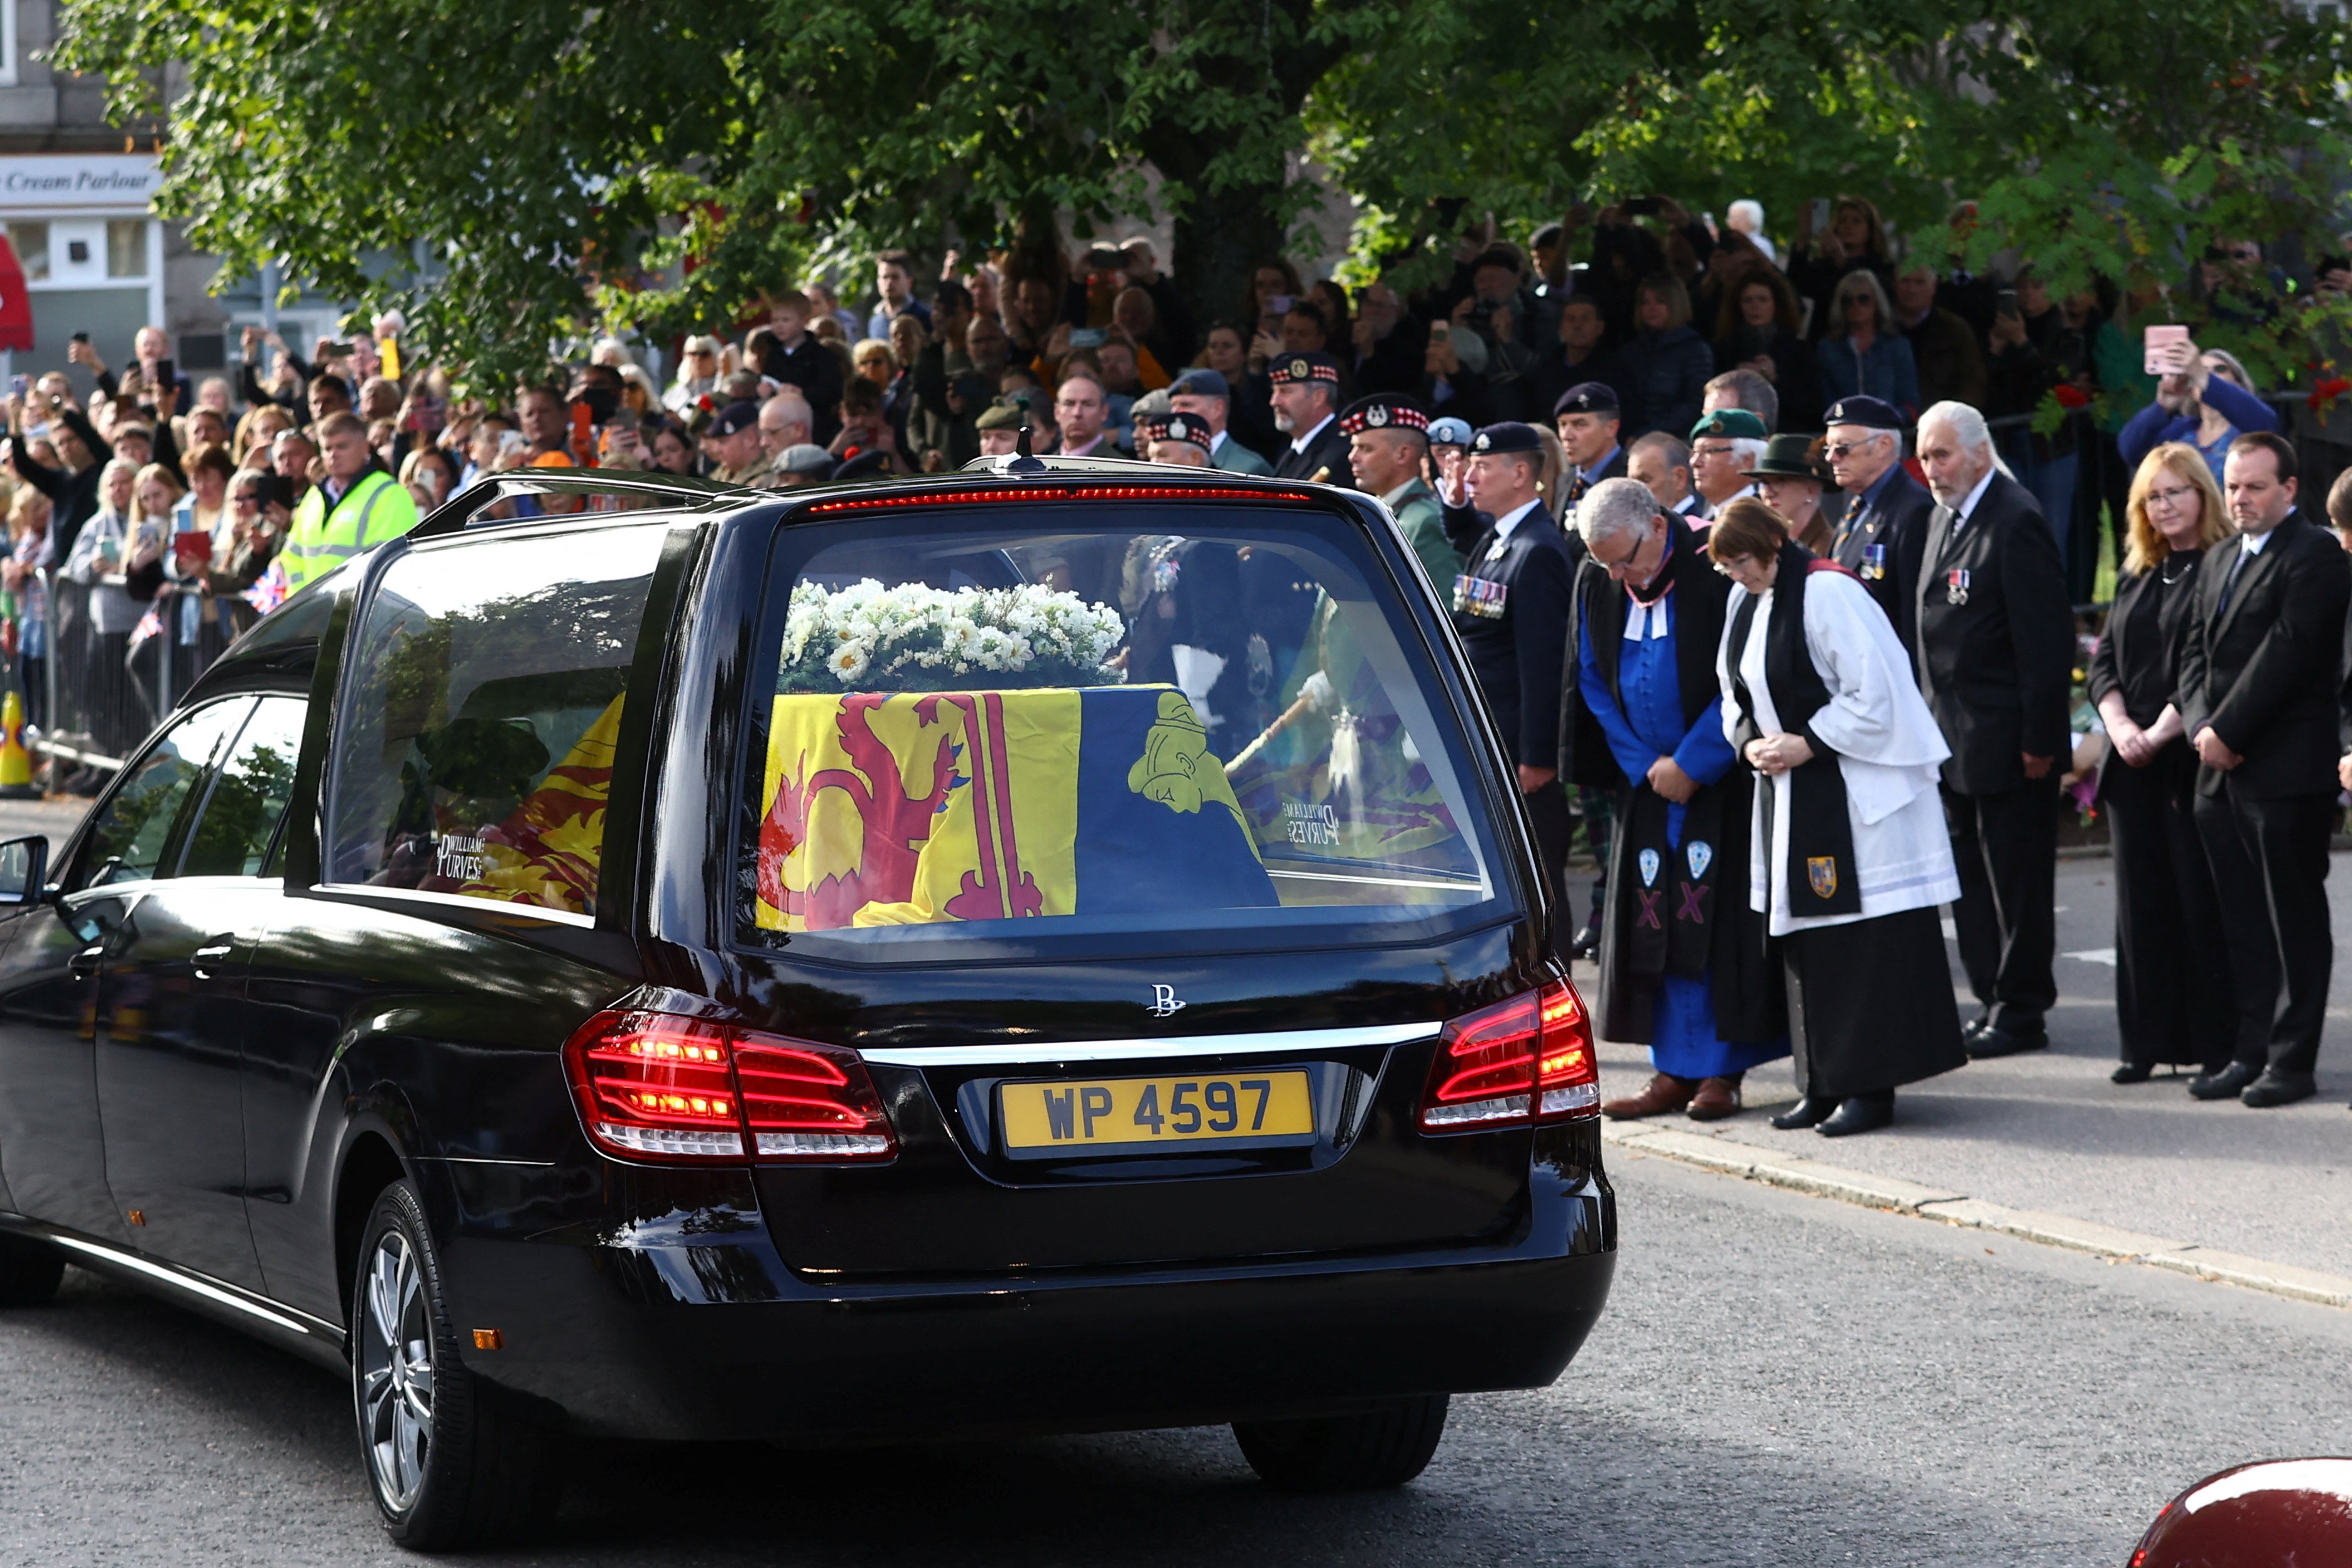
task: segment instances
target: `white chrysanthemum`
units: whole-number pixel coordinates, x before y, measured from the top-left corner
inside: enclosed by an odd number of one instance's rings
[[[841,644],[828,658],[826,665],[836,679],[846,685],[864,678],[869,668],[869,650],[866,645],[854,639]]]

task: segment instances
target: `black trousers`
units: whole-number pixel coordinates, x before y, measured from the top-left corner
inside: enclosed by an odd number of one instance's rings
[[[2315,1068],[2324,1022],[2334,953],[2326,887],[2335,800],[2332,794],[2273,799],[2248,799],[2233,795],[2225,780],[2219,794],[2196,798],[2194,819],[2213,875],[2234,984],[2236,1008],[2233,1059],[2286,1073],[2311,1073]]]
[[[1573,826],[1564,790],[1557,779],[1522,795],[1534,829],[1538,857],[1552,911],[1555,952],[1563,962],[1580,926],[1566,895],[1565,868]]]
[[[1584,786],[1578,789],[1578,806],[1585,824],[1588,845],[1596,860],[1595,877],[1591,889],[1588,923],[1598,926],[1604,905],[1612,846],[1616,791],[1603,787]]]
[[[2101,780],[2101,801],[2107,813],[2115,883],[2119,1056],[2127,1064],[2194,1064],[2210,1072],[2229,1061],[2234,1044],[2235,995],[2220,906],[2193,816],[2194,765],[2183,742],[2176,742],[2146,768],[2132,768],[2116,757],[2107,763]]]
[[[2025,1034],[2040,1030],[2056,996],[2054,974],[2054,878],[2057,781],[2054,770],[2050,776],[1991,795],[1962,795],[1946,787],[1944,796],[1962,895],[1953,912],[1959,952],[1972,992],[1994,1026]]]

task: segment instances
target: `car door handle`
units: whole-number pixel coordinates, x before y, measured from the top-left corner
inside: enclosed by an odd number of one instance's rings
[[[66,967],[69,975],[76,978],[89,978],[96,973],[105,955],[104,944],[97,944],[77,952],[67,960]]]
[[[199,979],[214,978],[206,965],[224,963],[232,954],[235,943],[233,937],[223,936],[215,938],[205,945],[195,950],[192,955],[194,976]]]

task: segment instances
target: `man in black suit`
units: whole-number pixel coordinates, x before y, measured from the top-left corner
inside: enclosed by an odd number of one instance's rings
[[[1338,362],[1321,352],[1284,353],[1269,364],[1270,398],[1277,428],[1290,438],[1275,467],[1276,476],[1353,488],[1355,480],[1350,465],[1349,437],[1340,430],[1336,417],[1339,374]]]
[[[1526,424],[1506,423],[1482,428],[1471,442],[1464,481],[1471,505],[1491,521],[1475,542],[1451,592],[1454,623],[1511,760],[1533,827],[1554,919],[1556,946],[1567,948],[1570,917],[1559,879],[1570,839],[1570,817],[1555,769],[1573,563],[1561,530],[1542,503],[1537,487],[1544,455],[1537,431]]]
[[[2193,817],[2215,879],[2237,995],[2237,1035],[2230,1065],[2190,1080],[2190,1093],[2205,1100],[2236,1096],[2252,1108],[2283,1105],[2311,1096],[2332,965],[2329,906],[2325,890],[2335,804],[2345,621],[2352,595],[2352,566],[2335,538],[2297,511],[2294,448],[2273,433],[2242,435],[2231,445],[2224,469],[2229,509],[2241,535],[2207,552],[2180,658],[2179,707],[2200,764]]]
[[[1911,477],[1902,464],[1904,416],[1894,405],[1873,396],[1854,395],[1839,400],[1827,413],[1823,452],[1839,488],[1850,500],[1834,532],[1832,554],[1837,563],[1854,572],[1886,615],[1916,665],[1918,651],[1916,616],[1922,557],[1935,502],[1928,490]]]
[[[2074,620],[2054,538],[2032,494],[1998,468],[1982,416],[1966,405],[1932,405],[1919,421],[1919,457],[1935,499],[1915,603],[1919,685],[1953,752],[1943,767],[1944,795],[1963,897],[1953,911],[1963,966],[1986,1015],[1965,1031],[1971,1058],[2000,1057],[2046,1047],[2045,1016],[2054,1000],[2054,869],[2058,759],[2067,753]]]
[[[1627,455],[1620,441],[1622,416],[1618,393],[1608,383],[1585,382],[1566,389],[1554,402],[1552,410],[1556,429],[1571,472],[1564,477],[1562,502],[1564,516],[1570,516],[1585,493],[1604,479],[1627,477]]]

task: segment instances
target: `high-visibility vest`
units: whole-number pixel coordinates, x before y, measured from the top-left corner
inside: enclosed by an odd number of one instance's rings
[[[419,520],[413,499],[399,483],[379,468],[364,473],[345,493],[331,513],[327,510],[324,485],[313,485],[295,510],[286,545],[280,554],[289,595],[348,559],[401,536],[415,527]]]

